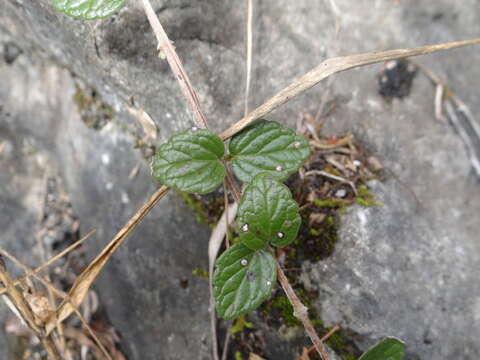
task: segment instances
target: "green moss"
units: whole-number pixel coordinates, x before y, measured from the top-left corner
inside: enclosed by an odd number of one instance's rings
[[[211,229],[216,225],[223,211],[224,205],[224,201],[223,196],[219,196],[211,195],[201,197],[194,195],[179,192],[179,193],[185,201],[188,207],[194,211],[196,217],[196,221],[208,225]]]
[[[333,199],[322,199],[324,200],[316,199],[314,201],[314,205],[320,207],[337,208],[341,208],[346,206],[345,202],[341,200],[332,198]]]
[[[240,351],[236,351],[235,354],[235,360],[242,360],[244,359]]]
[[[383,207],[384,205],[383,203],[379,202],[376,201],[373,194],[369,191],[366,185],[363,184],[358,187],[357,192],[358,190],[358,196],[355,198],[355,202],[360,205],[364,207],[368,207],[375,206]]]
[[[284,322],[287,326],[300,326],[303,324],[293,315],[293,308],[290,302],[286,296],[277,296],[273,301],[271,305],[273,309],[278,309],[281,315]]]
[[[340,330],[335,333],[327,340],[326,344],[331,348],[344,360],[355,360],[361,353],[354,343],[349,337],[345,331]]]
[[[101,100],[101,99],[95,90],[84,87],[77,84],[76,87],[76,92],[73,97],[74,102],[76,105],[81,119],[87,127],[98,130],[102,128],[113,118],[114,112],[112,107]]]
[[[207,271],[203,269],[198,268],[194,268],[192,271],[192,275],[194,275],[208,280],[209,279],[209,275],[208,271]]]
[[[246,315],[244,314],[238,317],[235,321],[230,330],[232,334],[235,334],[244,330],[245,329],[253,329],[254,327],[253,323],[247,321],[246,319]]]
[[[301,266],[301,262],[304,260],[308,260],[314,262],[327,258],[331,255],[338,239],[337,230],[337,221],[335,215],[329,215],[320,223],[315,224],[309,228],[307,225],[309,220],[310,212],[304,212],[302,215],[302,226],[298,236],[293,245],[287,248],[288,258],[287,265],[293,267]]]

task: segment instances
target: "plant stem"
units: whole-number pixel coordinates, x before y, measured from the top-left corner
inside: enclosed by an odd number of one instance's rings
[[[199,99],[179,58],[156,14],[151,5],[150,0],[142,0],[143,5],[149,22],[156,36],[158,43],[158,48],[162,50],[168,62],[173,73],[179,84],[183,94],[194,116],[197,125],[202,128],[207,128],[207,122],[200,105]]]
[[[294,312],[294,316],[301,321],[305,329],[322,360],[328,360],[329,358],[327,352],[323,343],[318,336],[310,321],[308,317],[308,308],[303,304],[295,293],[282,269],[280,265],[277,262],[277,271],[278,279],[287,296],[293,307]]]
[[[234,196],[237,203],[239,203],[241,198],[241,193],[237,186],[234,178],[230,168],[227,162],[223,162],[226,170],[226,177],[227,183],[229,186]]]

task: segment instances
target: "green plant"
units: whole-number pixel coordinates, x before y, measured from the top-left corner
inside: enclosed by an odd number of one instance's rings
[[[399,340],[395,338],[391,337],[387,337],[382,340],[373,346],[364,353],[358,360],[402,360],[404,357],[404,344]]]
[[[235,318],[256,308],[269,296],[276,281],[276,261],[272,253],[272,247],[284,247],[295,240],[301,221],[297,206],[288,188],[280,182],[299,169],[310,152],[309,145],[303,137],[275,122],[260,120],[233,137],[228,146],[229,154],[225,154],[223,142],[218,136],[207,130],[194,128],[173,136],[165,143],[159,147],[152,164],[153,176],[162,183],[183,192],[204,194],[212,191],[222,184],[230,162],[237,178],[247,184],[241,199],[236,222],[239,230],[241,242],[227,249],[217,261],[213,282],[217,310],[219,315],[226,319]]]
[[[60,11],[71,17],[89,20],[104,18],[109,16],[123,7],[125,0],[52,0],[53,6]]]
[[[276,263],[272,254],[272,246],[284,246],[295,239],[298,211],[281,183],[288,175],[297,170],[308,155],[308,144],[300,137],[276,123],[263,121],[254,124],[255,121],[312,87],[330,75],[356,67],[435,52],[480,42],[479,38],[468,40],[410,49],[401,49],[339,57],[326,60],[274,96],[262,105],[231,126],[218,136],[206,130],[193,129],[175,136],[160,148],[154,163],[154,175],[165,184],[185,192],[206,193],[220,185],[226,175],[231,184],[227,163],[231,163],[236,178],[249,185],[245,190],[238,217],[241,242],[230,248],[218,259],[215,277],[217,304],[220,314],[228,318],[250,311],[268,296],[277,274],[288,299],[292,303],[295,315],[303,324],[317,351],[323,359],[329,359],[308,318],[306,308],[299,300],[279,266],[275,271]],[[57,307],[45,326],[45,332],[48,337],[57,324],[73,313],[85,297],[91,284],[115,251],[168,190],[168,186],[162,186],[151,197],[146,204],[139,209],[103,250],[76,279],[65,300]],[[143,7],[158,42],[158,48],[167,60],[193,113],[198,126],[207,127],[197,96],[168,37],[148,0],[142,0]],[[54,7],[70,16],[87,20],[104,18],[119,10],[124,4],[124,0],[52,0]],[[362,356],[361,360],[400,360],[403,356],[403,344],[399,347],[396,339],[387,338]],[[365,193],[359,195],[357,201],[360,205],[371,206],[373,199]],[[232,138],[229,147],[229,154],[225,155],[223,141]],[[337,203],[321,203],[317,206],[340,207]],[[287,209],[276,212],[280,199]],[[237,352],[235,358],[242,358],[241,353]],[[259,290],[256,295],[252,289]]]

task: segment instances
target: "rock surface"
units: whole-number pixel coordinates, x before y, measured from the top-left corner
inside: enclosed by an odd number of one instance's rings
[[[405,339],[410,359],[477,359],[480,354],[478,320],[480,316],[479,294],[476,276],[480,267],[479,229],[480,193],[462,142],[449,125],[434,118],[434,89],[423,75],[416,76],[409,97],[388,103],[378,95],[376,76],[380,65],[336,75],[331,88],[339,106],[326,122],[326,132],[351,131],[389,168],[387,182],[371,184],[377,197],[386,204],[381,208],[353,208],[341,219],[340,240],[332,257],[317,264],[305,264],[304,283],[321,291],[317,306],[327,325],[340,324],[361,334],[363,349],[386,334]],[[158,186],[150,179],[147,161],[135,147],[143,133],[137,121],[126,112],[131,97],[152,116],[159,130],[158,144],[177,131],[194,124],[166,63],[157,58],[155,41],[138,2],[132,1],[118,14],[110,19],[89,23],[67,18],[52,9],[48,0],[30,1],[8,0],[0,2],[0,144],[6,144],[0,156],[0,206],[1,244],[33,265],[39,260],[21,250],[33,247],[35,225],[46,174],[55,173],[63,178],[84,232],[96,227],[96,237],[89,242],[90,257],[94,257]],[[146,219],[113,258],[96,283],[112,321],[121,334],[129,359],[210,359],[208,323],[208,290],[205,281],[190,275],[194,267],[206,268],[207,228],[197,225],[179,197],[171,193]],[[446,0],[358,1],[336,0],[341,31],[335,41],[335,19],[327,2],[263,0],[255,3],[253,79],[250,104],[255,107],[326,57],[475,37],[480,33],[480,11],[475,0],[456,2]],[[218,132],[241,117],[243,110],[244,63],[243,58],[244,8],[233,1],[152,1],[190,75],[212,128]],[[470,47],[418,59],[439,73],[477,115],[480,111],[477,88],[479,47]],[[270,118],[294,125],[300,111],[316,112],[325,84],[321,85],[273,113]],[[112,120],[107,109],[96,130],[86,126],[78,96],[92,87],[111,108]],[[141,169],[133,180],[128,177],[137,164]],[[0,358],[5,348],[0,337]]]

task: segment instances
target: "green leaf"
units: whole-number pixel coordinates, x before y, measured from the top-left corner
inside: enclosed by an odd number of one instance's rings
[[[109,16],[121,8],[124,4],[125,0],[53,0],[53,5],[57,10],[62,12],[69,16],[86,20],[91,20],[108,17]]]
[[[275,246],[283,247],[291,243],[296,237],[301,223],[301,219],[297,204],[292,198],[290,190],[283,184],[275,180],[267,173],[263,173],[256,176],[251,183],[245,190],[238,209],[237,222],[240,233],[240,238],[245,245],[252,249],[262,249],[269,243]]]
[[[271,121],[261,120],[232,137],[229,146],[229,150],[232,157],[232,164],[233,170],[238,179],[249,184],[255,176],[262,172],[269,172],[276,179],[280,181],[286,180],[288,176],[298,170],[306,158],[309,156],[310,150],[308,143],[303,137],[298,135],[292,130],[284,127],[278,123]]]
[[[188,130],[171,137],[167,143],[161,145],[158,149],[153,161],[152,166],[153,176],[161,183],[187,193],[195,193],[204,194],[212,191],[221,184],[225,175],[225,168],[221,161],[224,151],[224,145],[221,139],[216,135],[207,130],[199,130],[195,128],[192,130]]]
[[[382,340],[365,352],[358,360],[402,360],[404,357],[404,343],[397,339],[392,337],[387,337]]]
[[[241,243],[238,243],[226,250],[216,262],[217,267],[214,275],[213,288],[217,311],[220,316],[225,319],[231,319],[253,310],[269,297],[276,280],[276,262],[272,255],[266,251],[253,251]]]

